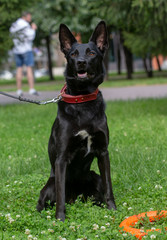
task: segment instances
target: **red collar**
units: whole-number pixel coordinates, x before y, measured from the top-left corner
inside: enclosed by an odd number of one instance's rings
[[[85,95],[80,95],[74,96],[67,94],[66,95],[67,85],[65,84],[61,91],[61,94],[60,94],[62,98],[61,97],[61,101],[63,101],[69,103],[81,103],[94,100],[97,98],[97,95],[99,91],[97,88],[93,93]]]

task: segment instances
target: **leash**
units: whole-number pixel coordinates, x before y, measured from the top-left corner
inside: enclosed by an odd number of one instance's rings
[[[38,101],[25,98],[21,97],[22,96],[17,97],[7,93],[3,92],[0,91],[0,94],[14,99],[25,102],[32,103],[39,105],[45,105],[51,103],[56,103],[61,100],[62,97],[60,93],[58,96],[59,97],[56,97],[50,100],[46,101]]]
[[[81,103],[94,100],[97,98],[97,95],[99,91],[98,87],[93,93],[82,95],[73,96],[66,93],[67,87],[66,83],[58,96],[50,100],[46,101],[38,101],[26,98],[24,98],[20,96],[19,97],[0,91],[0,94],[8,97],[13,98],[20,101],[31,103],[39,105],[45,105],[51,103],[56,103],[60,101],[63,101],[67,103],[71,103],[75,104],[77,103]]]

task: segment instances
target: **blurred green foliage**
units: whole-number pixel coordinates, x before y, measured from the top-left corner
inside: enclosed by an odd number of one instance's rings
[[[23,10],[31,9],[33,16],[33,20],[38,26],[38,32],[37,36],[39,41],[49,35],[58,31],[59,25],[62,22],[68,25],[70,29],[76,33],[82,32],[82,38],[83,42],[87,41],[92,31],[99,20],[104,19],[111,28],[111,31],[115,31],[120,32],[124,40],[126,46],[135,54],[139,56],[144,57],[148,54],[156,55],[160,54],[167,55],[167,49],[166,45],[167,35],[167,30],[166,32],[167,24],[167,1],[165,0],[106,0],[84,0],[80,1],[74,0],[31,0],[27,1],[23,0],[0,0],[0,61],[12,46],[12,42],[9,33],[9,28],[12,22],[18,18]]]
[[[9,0],[11,1],[5,0],[0,0],[0,63],[2,60],[6,55],[8,50],[11,49],[12,45],[12,41],[9,33],[9,29],[12,23],[13,22],[18,18],[21,16],[21,12],[27,10],[33,5],[34,5],[39,1],[37,0],[28,0],[30,1],[22,0]]]

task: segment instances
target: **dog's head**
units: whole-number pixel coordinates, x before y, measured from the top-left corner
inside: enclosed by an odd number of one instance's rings
[[[67,84],[70,88],[74,88],[79,91],[88,91],[90,92],[97,88],[99,84],[103,81],[104,75],[105,74],[103,64],[103,58],[105,51],[108,46],[108,41],[106,25],[104,21],[101,21],[96,27],[88,43],[84,44],[79,44],[75,38],[66,25],[62,24],[60,25],[59,36],[60,43],[62,52],[64,53],[67,60],[66,77]]]

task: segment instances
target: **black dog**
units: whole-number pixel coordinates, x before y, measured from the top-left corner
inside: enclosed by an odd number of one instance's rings
[[[59,37],[62,51],[67,59],[67,65],[65,74],[66,78],[66,87],[62,93],[62,99],[58,104],[58,115],[53,125],[48,148],[51,166],[51,174],[49,180],[41,191],[37,207],[37,210],[40,211],[47,206],[49,200],[52,207],[56,201],[56,217],[64,221],[65,219],[65,202],[69,202],[76,199],[78,195],[82,193],[85,199],[90,196],[93,196],[96,203],[98,204],[106,202],[108,209],[116,209],[112,188],[110,173],[110,164],[108,150],[109,135],[103,98],[101,93],[97,88],[103,81],[104,75],[103,58],[106,48],[108,47],[106,26],[103,20],[97,26],[88,44],[79,44],[68,28],[64,24],[60,24]],[[100,175],[96,174],[94,171],[90,171],[91,164],[95,156],[97,156]]]

